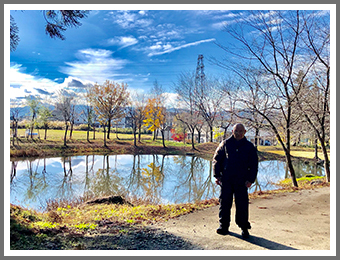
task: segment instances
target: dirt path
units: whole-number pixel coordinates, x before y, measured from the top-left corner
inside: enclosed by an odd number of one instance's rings
[[[235,223],[234,218],[235,208],[232,209],[232,219],[230,228],[231,234],[224,237],[215,233],[218,226],[218,206],[186,215],[168,222],[155,225],[164,232],[180,237],[198,247],[207,250],[330,250],[330,187],[325,187],[312,190],[304,190],[293,193],[277,194],[266,198],[259,198],[250,200],[250,220],[252,227],[250,231],[250,239],[244,240],[241,235],[241,231]]]

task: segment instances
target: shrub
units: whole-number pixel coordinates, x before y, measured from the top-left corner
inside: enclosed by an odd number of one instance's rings
[[[80,125],[75,125],[74,128],[75,130],[79,130],[86,131],[88,130],[88,125],[86,124],[78,124]],[[91,131],[94,129],[90,126],[89,129]]]

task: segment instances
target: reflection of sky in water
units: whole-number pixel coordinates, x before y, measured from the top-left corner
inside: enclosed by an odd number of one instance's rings
[[[12,162],[16,167],[16,173],[10,186],[10,203],[38,209],[46,204],[46,200],[76,198],[88,194],[93,194],[97,196],[107,196],[117,194],[148,198],[160,203],[182,203],[218,197],[219,190],[212,175],[212,167],[211,162],[198,157],[181,156],[141,155],[137,156],[127,155],[113,155],[109,156],[96,155],[92,156],[77,156],[64,158],[51,158]],[[259,171],[256,184],[249,191],[266,190],[277,188],[272,184],[289,176],[285,168],[285,162],[275,161],[265,161],[259,163]],[[317,175],[323,175],[323,168],[319,167],[316,172],[311,165],[300,164],[295,166],[297,178],[309,173]]]

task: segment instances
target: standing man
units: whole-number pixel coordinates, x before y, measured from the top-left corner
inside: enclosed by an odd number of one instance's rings
[[[216,232],[222,235],[227,235],[229,231],[231,209],[233,201],[233,197],[235,197],[236,215],[236,223],[242,230],[242,234],[243,238],[248,238],[249,234],[248,229],[252,228],[248,220],[249,215],[248,210],[249,203],[248,194],[248,189],[256,180],[258,168],[258,162],[257,151],[253,144],[245,138],[246,131],[244,125],[240,124],[236,124],[233,128],[231,137],[221,142],[214,155],[213,160],[213,169],[217,184],[221,186],[221,191],[219,201],[220,205],[219,212],[219,220],[220,226]]]

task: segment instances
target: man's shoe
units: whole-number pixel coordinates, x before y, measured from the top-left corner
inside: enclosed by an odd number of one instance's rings
[[[245,239],[249,238],[249,234],[248,229],[243,229],[242,232],[242,237]]]
[[[229,232],[228,228],[224,228],[220,227],[216,230],[217,234],[224,235],[230,234],[229,233]]]

